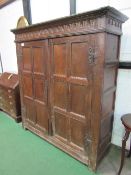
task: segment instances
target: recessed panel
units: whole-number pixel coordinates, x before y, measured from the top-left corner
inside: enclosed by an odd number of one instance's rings
[[[84,145],[84,133],[85,135],[84,128],[84,124],[79,121],[72,119],[70,120],[71,134],[71,142],[72,142],[78,146],[81,147],[85,146]]]
[[[106,39],[106,60],[108,61],[112,61],[118,59],[118,54],[117,56],[118,48],[118,39],[119,39],[117,35],[109,34],[107,34]]]
[[[74,76],[78,77],[82,77],[86,78],[87,77],[88,69],[88,50],[87,43],[72,43],[71,54],[71,75]]]
[[[104,94],[103,99],[103,103],[102,107],[103,115],[104,116],[109,113],[113,111],[113,106],[114,96],[114,92],[108,92]]]
[[[54,73],[56,74],[65,75],[66,73],[66,44],[60,44],[58,45],[54,45]]]
[[[106,90],[110,88],[115,86],[116,76],[116,67],[106,67],[104,70],[104,90]]]
[[[26,75],[27,74],[23,75],[23,81],[24,95],[26,96],[33,97],[32,83],[32,76],[30,74]]]
[[[35,99],[42,101],[46,102],[45,101],[45,95],[48,95],[46,94],[45,93],[45,83],[44,79],[40,78],[34,78],[34,93]]]
[[[71,89],[70,87],[71,91],[71,111],[78,114],[83,115],[85,115],[85,102],[87,87],[79,85],[71,84]],[[88,109],[88,106],[87,107]]]
[[[113,120],[112,119],[113,116],[109,116],[109,114],[107,117],[102,120],[101,125],[101,140],[103,140],[107,135],[111,134]]]
[[[27,71],[31,71],[32,69],[32,62],[31,53],[31,49],[27,47],[23,48],[23,69]]]
[[[67,139],[67,120],[66,116],[63,115],[58,113],[55,113],[55,134],[64,138]]]
[[[43,48],[33,48],[34,63],[34,72],[39,73],[44,73],[44,68],[45,60],[44,59]]]
[[[26,118],[30,120],[31,122],[35,122],[35,108],[33,100],[32,100],[25,98],[24,97],[25,104],[24,102],[26,114]]]
[[[40,127],[46,129],[44,130],[48,130],[48,114],[47,107],[44,105],[37,102],[35,103],[36,109],[36,122]]]
[[[54,82],[54,105],[61,108],[66,109],[66,105],[67,101],[66,103],[67,95],[67,86],[65,82],[60,82],[62,81],[56,82],[58,81]]]

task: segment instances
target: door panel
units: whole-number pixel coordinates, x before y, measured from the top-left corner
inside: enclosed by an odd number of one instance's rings
[[[23,50],[23,70],[28,71],[30,71],[31,73],[32,69],[32,62],[31,51],[30,47],[23,47],[22,52]]]
[[[33,85],[32,78],[32,74],[24,73],[23,74],[23,86],[24,96],[28,97],[33,98]]]
[[[48,111],[46,106],[39,102],[35,102],[36,116],[36,122],[39,127],[43,130],[47,132],[48,130]]]
[[[23,87],[23,93],[25,104],[24,102],[26,113],[26,118],[28,118],[33,124],[35,126],[43,131],[47,133],[49,128],[47,127],[49,126],[48,121],[49,123],[48,108],[48,82],[46,65],[48,64],[47,45],[47,41],[35,41],[37,42],[33,42],[25,43],[22,49],[23,53],[23,67],[22,71]],[[27,100],[27,99],[31,99],[32,100]]]
[[[34,99],[37,100],[41,101],[42,102],[46,103],[46,101],[47,97],[45,93],[46,93],[46,87],[47,89],[46,85],[46,82],[44,78],[36,76],[34,76]]]
[[[34,101],[32,99],[28,99],[27,96],[25,99],[24,97],[24,102],[26,114],[26,118],[28,121],[29,122],[33,124],[34,124],[36,119],[35,118],[35,110]]]
[[[66,73],[66,44],[64,43],[62,44],[54,45],[54,73],[58,75],[65,75]]]
[[[67,124],[68,120],[67,117],[65,117],[67,116],[56,112],[54,113],[55,121],[55,129],[54,127],[55,131],[55,134],[63,138],[63,139],[67,139],[67,132],[68,134],[67,128],[68,130],[67,126],[68,122]]]
[[[85,137],[91,134],[87,132],[90,130],[91,99],[92,93],[91,89],[92,79],[92,71],[91,73],[92,67],[88,60],[88,49],[90,41],[90,36],[77,36],[68,38],[68,37],[56,39],[50,39],[51,51],[51,71],[52,69],[51,75],[52,79],[51,80],[51,91],[52,97],[51,95],[52,111],[53,131],[54,136],[64,142],[66,141],[68,145],[75,145],[79,149],[83,150],[85,143]],[[87,128],[86,130],[85,132],[85,128]]]
[[[84,129],[85,127],[83,122],[80,122],[74,119],[70,119],[70,123],[71,133],[71,142],[81,147],[83,147],[83,143],[84,137],[83,132],[84,134]]]
[[[85,78],[87,77],[88,67],[87,68],[88,62],[88,58],[87,60],[88,53],[87,46],[88,48],[88,43],[86,42],[75,42],[71,44],[71,75],[77,77],[85,77]]]
[[[64,110],[68,107],[65,106],[67,106],[66,102],[67,94],[67,87],[66,83],[64,83],[60,81],[55,81],[54,84],[54,106],[61,108]]]
[[[41,73],[41,74],[45,73],[45,65],[44,67],[45,63],[45,59],[47,58],[44,58],[44,52],[43,47],[33,47],[33,51],[34,63],[34,70],[33,68],[34,73],[39,73],[37,74]]]
[[[70,86],[71,100],[71,111],[77,114],[83,115],[84,117],[85,113],[85,101],[87,90],[86,91],[86,86],[83,86],[72,83]]]

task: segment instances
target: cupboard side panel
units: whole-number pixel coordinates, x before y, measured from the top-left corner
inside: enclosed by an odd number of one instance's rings
[[[101,126],[100,135],[99,155],[99,159],[101,159],[109,146],[111,141],[112,131],[113,122],[114,114],[114,104],[115,100],[116,84],[117,74],[119,58],[119,50],[120,40],[120,36],[112,34],[108,34],[107,32],[105,40],[106,41],[105,56],[104,72],[103,87],[102,106]]]
[[[89,154],[90,166],[93,170],[96,170],[97,165],[98,161],[98,155],[100,139],[100,130],[101,126],[100,124],[102,112],[101,107],[102,109],[102,102],[101,104],[102,98],[102,92],[103,84],[102,86],[103,80],[103,69],[105,54],[105,33],[97,33],[99,34],[92,35],[91,42],[91,46],[94,42],[94,63],[91,63],[93,72],[93,76],[92,93],[92,108],[91,129],[91,150]]]

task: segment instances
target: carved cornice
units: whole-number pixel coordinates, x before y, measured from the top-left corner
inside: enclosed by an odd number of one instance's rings
[[[105,28],[105,20],[102,16],[102,18],[83,20],[75,22],[64,24],[60,24],[57,26],[47,28],[39,29],[35,31],[29,31],[31,30],[18,34],[16,34],[16,41],[23,41],[32,40],[48,38],[59,37],[65,36],[69,36],[74,34],[77,35],[81,33],[94,32],[101,30]]]
[[[109,29],[112,33],[113,31],[118,34],[121,34],[121,27],[122,21],[119,20],[122,15],[122,13],[110,7],[105,7],[107,8],[102,8],[98,10],[93,11],[80,14],[72,16],[54,20],[42,23],[19,29],[15,29],[11,31],[16,34],[15,42],[21,42],[34,40],[48,38],[60,37],[67,36],[83,34],[99,32],[104,31],[109,31]],[[123,15],[123,20],[127,18]],[[116,15],[116,18],[114,17],[117,13],[118,17]],[[113,9],[114,10],[114,14],[113,11]],[[110,13],[107,12],[111,11],[110,12]]]

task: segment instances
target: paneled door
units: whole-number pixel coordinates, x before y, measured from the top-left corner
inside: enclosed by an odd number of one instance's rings
[[[48,109],[48,87],[47,68],[48,62],[47,45],[47,41],[34,41],[36,42],[32,42],[24,43],[22,46],[22,76],[23,102],[25,110],[25,121],[29,122],[32,126],[35,126],[35,128],[48,133],[49,120]]]
[[[91,114],[91,110],[92,88],[92,67],[90,63],[89,52],[90,36],[79,36],[69,37],[54,39],[50,39],[51,53],[51,92],[52,116],[53,130],[53,134],[59,141],[64,142],[73,148],[80,150],[85,150],[88,146],[88,142],[90,142],[90,136]]]

